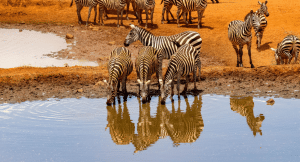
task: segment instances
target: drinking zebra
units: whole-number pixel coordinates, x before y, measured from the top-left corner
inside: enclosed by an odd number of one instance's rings
[[[250,60],[251,68],[254,68],[254,65],[252,64],[251,53],[251,45],[252,35],[251,30],[253,22],[252,20],[253,18],[252,13],[253,15],[253,10],[251,10],[250,13],[250,15],[247,20],[243,22],[244,21],[237,20],[231,21],[228,27],[228,37],[232,44],[232,45],[236,52],[237,56],[237,67],[243,67],[242,59],[243,51],[243,47],[246,43],[247,45],[249,58]],[[238,48],[237,46],[239,46],[239,50]]]
[[[266,17],[270,16],[269,15],[268,9],[266,5],[267,3],[267,1],[266,1],[262,3],[259,1],[257,2],[260,4],[260,8],[253,14],[253,26],[257,40],[256,39],[257,48],[260,48],[261,42],[263,35],[263,31],[264,33],[266,26],[267,28],[267,22]],[[248,18],[249,14],[247,14],[244,20],[246,20]]]
[[[297,61],[298,56],[300,49],[300,42],[299,38],[293,35],[289,35],[285,37],[282,42],[278,43],[277,48],[278,49],[271,48],[274,52],[275,50],[275,58],[277,65],[284,64],[290,64],[291,61],[294,56],[295,58],[295,64]]]
[[[139,25],[143,23],[142,20],[142,11],[145,10],[146,16],[146,24],[145,28],[147,28],[148,18],[148,11],[152,12],[151,13],[151,25],[153,25],[153,16],[155,5],[155,0],[135,0],[136,12],[137,17],[138,15],[138,21]]]
[[[187,17],[185,13],[189,13],[189,18],[191,21],[191,11],[197,11],[198,15],[198,27],[199,29],[202,25],[201,22],[203,14],[207,6],[207,0],[177,0],[175,4],[176,5],[178,10],[177,11],[177,21],[178,27],[180,27],[179,22],[179,17],[181,9],[182,11],[183,18],[187,25],[188,25],[186,18]]]
[[[83,7],[89,7],[88,16],[86,23],[86,26],[88,26],[88,23],[90,15],[92,8],[94,8],[95,16],[94,20],[94,24],[96,24],[97,10],[97,8],[98,0],[75,0],[76,5],[77,9],[78,21],[79,24],[82,24],[82,20],[81,15],[80,13]],[[73,0],[72,0],[70,6],[70,8],[73,4]]]
[[[119,27],[119,16],[121,13],[121,25],[123,25],[123,12],[126,4],[127,4],[126,0],[98,0],[99,2],[99,21],[101,25],[104,25],[102,16],[103,12],[104,11],[108,10],[106,9],[117,10],[117,21],[118,19],[117,27]]]
[[[126,88],[126,84],[127,76],[132,72],[133,68],[133,64],[131,60],[131,54],[129,50],[127,48],[123,47],[119,47],[114,49],[111,53],[110,58],[108,65],[109,78],[108,83],[105,79],[103,83],[106,83],[107,89],[107,105],[112,105],[110,104],[114,102],[114,98],[116,97],[117,91],[119,91],[120,85],[120,81],[122,81],[122,91],[126,96],[127,91]]]
[[[194,90],[197,90],[196,83],[196,71],[198,66],[199,72],[201,71],[201,62],[199,56],[199,51],[198,51],[190,45],[186,44],[185,44],[180,47],[179,48],[177,52],[173,55],[172,56],[168,64],[168,67],[164,77],[164,79],[161,85],[161,104],[165,104],[166,99],[169,93],[169,90],[171,86],[171,99],[174,94],[174,82],[175,76],[177,79],[177,85],[178,97],[180,94],[180,80],[181,76],[186,76],[186,81],[185,86],[183,92],[184,94],[187,90],[187,88],[189,81],[189,73],[193,72],[194,82]],[[176,43],[174,43],[178,46],[180,45]],[[199,75],[200,77],[200,72]]]
[[[137,75],[137,81],[139,85],[138,95],[140,95],[140,91],[141,89],[142,103],[146,103],[149,94],[150,88],[150,84],[152,73],[153,75],[156,71],[156,76],[159,82],[158,81],[158,86],[160,87],[159,81],[160,82],[162,82],[162,60],[163,56],[162,54],[162,50],[158,50],[153,47],[149,46],[144,46],[139,50],[138,55],[135,66]]]

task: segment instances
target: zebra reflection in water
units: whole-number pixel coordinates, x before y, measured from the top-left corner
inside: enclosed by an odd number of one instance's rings
[[[262,113],[259,116],[255,117],[254,114],[253,110],[254,106],[253,97],[246,97],[230,96],[230,104],[231,110],[232,110],[240,114],[241,115],[246,117],[246,120],[248,125],[252,131],[255,137],[258,132],[261,136],[262,134],[262,130],[260,129],[262,125],[262,123],[265,118]]]

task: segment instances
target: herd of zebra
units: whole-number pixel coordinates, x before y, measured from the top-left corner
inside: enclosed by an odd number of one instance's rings
[[[123,10],[127,4],[126,17],[129,21],[128,14],[130,3],[132,4],[132,7],[139,24],[142,24],[142,11],[145,10],[146,18],[146,23],[145,28],[147,28],[148,20],[148,15],[150,10],[151,19],[151,23],[153,26],[153,16],[155,5],[155,0],[75,0],[77,8],[78,23],[81,24],[82,22],[80,11],[81,11],[83,7],[89,7],[88,16],[86,23],[88,27],[88,22],[92,8],[94,8],[95,16],[94,20],[94,24],[96,24],[97,10],[97,6],[99,3],[99,18],[98,22],[102,25],[104,25],[103,20],[103,13],[105,18],[107,18],[107,13],[108,9],[117,11],[117,27],[119,27],[119,16],[121,16],[121,25],[123,25]],[[180,28],[179,21],[182,14],[184,21],[187,25],[191,22],[191,11],[198,11],[198,28],[202,27],[201,26],[201,20],[204,12],[207,6],[207,0],[163,0],[160,2],[165,4],[162,11],[162,18],[161,22],[164,23],[164,14],[167,9],[167,20],[169,24],[169,19],[168,15],[170,14],[174,20],[174,17],[170,11],[173,5],[177,6],[177,23]],[[189,23],[186,19],[188,13],[189,15]],[[72,0],[70,7],[73,3],[73,0]],[[216,0],[217,4],[220,1]],[[214,4],[214,0],[210,0],[213,2]],[[183,12],[180,14],[181,10]]]
[[[185,76],[186,80],[184,89],[182,93],[186,93],[189,81],[189,74],[193,71],[194,86],[194,90],[197,90],[196,84],[197,76],[197,68],[198,70],[198,80],[200,81],[201,68],[200,51],[202,43],[202,39],[199,33],[194,31],[186,31],[175,35],[167,36],[156,36],[147,30],[134,25],[130,23],[131,30],[125,39],[124,47],[119,47],[113,50],[111,53],[108,65],[109,81],[103,80],[107,87],[107,105],[111,105],[114,101],[120,87],[120,83],[122,80],[122,90],[124,94],[127,94],[126,85],[127,76],[133,71],[133,64],[131,60],[131,53],[126,47],[132,43],[139,40],[144,46],[140,49],[135,63],[135,67],[137,75],[138,91],[138,95],[141,95],[144,104],[149,98],[151,75],[156,73],[158,81],[158,87],[160,90],[161,100],[161,104],[165,104],[166,99],[169,95],[169,91],[171,88],[171,100],[174,93],[174,80],[177,79],[177,87],[178,97],[180,94],[180,78]],[[247,44],[251,67],[254,68],[251,57],[251,43],[252,37],[251,30],[253,26],[257,39],[257,46],[259,49],[264,30],[267,25],[266,17],[269,16],[268,10],[266,5],[267,1],[262,3],[258,1],[260,8],[255,12],[252,10],[246,15],[244,21],[236,20],[229,23],[228,30],[228,36],[237,54],[237,67],[243,67],[242,59],[243,51],[243,46]],[[277,64],[289,63],[294,56],[296,63],[300,47],[300,39],[293,35],[288,35],[282,42],[278,44],[278,49],[273,49],[275,52],[275,57]],[[169,59],[167,70],[163,78],[162,74],[162,59]]]

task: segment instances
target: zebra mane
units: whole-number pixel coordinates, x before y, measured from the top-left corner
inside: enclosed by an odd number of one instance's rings
[[[141,31],[148,34],[154,35],[154,34],[147,30],[143,28],[136,26],[134,27],[138,29],[138,31]]]

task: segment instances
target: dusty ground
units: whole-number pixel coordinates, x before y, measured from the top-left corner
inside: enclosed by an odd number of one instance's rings
[[[227,37],[227,26],[231,20],[243,20],[244,16],[252,9],[256,11],[259,7],[256,1],[246,0],[242,1],[236,0],[224,0],[217,4],[209,3],[203,18],[203,28],[196,29],[196,11],[192,15],[194,24],[187,26],[181,22],[181,27],[177,29],[177,25],[174,20],[169,24],[161,24],[161,15],[162,5],[158,1],[155,9],[154,20],[154,25],[148,28],[154,35],[170,35],[189,30],[200,32],[203,42],[201,50],[202,71],[201,80],[198,84],[199,93],[206,94],[227,94],[257,96],[275,96],[299,98],[300,82],[299,74],[300,64],[275,66],[274,53],[268,48],[275,47],[288,34],[299,35],[300,16],[299,11],[300,4],[293,0],[283,1],[275,0],[267,4],[269,10],[268,25],[263,37],[261,49],[257,51],[254,35],[252,41],[252,59],[256,68],[250,69],[249,60],[245,45],[243,59],[245,68],[236,68],[236,55]],[[129,23],[137,25],[137,21],[130,11],[130,20],[124,20],[124,27],[116,28],[116,15],[110,12],[109,19],[104,22],[105,26],[91,25],[92,27],[77,24],[76,5],[69,7],[71,1],[63,1],[59,3],[54,1],[46,1],[42,3],[38,0],[32,1],[18,5],[0,3],[0,28],[11,28],[24,29],[55,33],[63,37],[68,33],[74,35],[74,40],[66,40],[73,44],[72,49],[59,51],[58,55],[63,58],[72,58],[99,62],[99,67],[32,68],[25,67],[9,69],[0,69],[0,103],[44,99],[51,97],[63,98],[68,97],[105,97],[105,87],[95,84],[107,76],[106,64],[111,51],[118,46],[122,46],[125,38],[130,30]],[[132,94],[136,93],[135,73],[131,73],[127,87]],[[141,45],[139,41],[129,46],[134,61]],[[83,20],[87,19],[87,7],[81,11]],[[175,17],[177,8],[173,7],[172,11]],[[93,12],[90,20],[93,21]],[[166,67],[166,60],[163,67]]]

